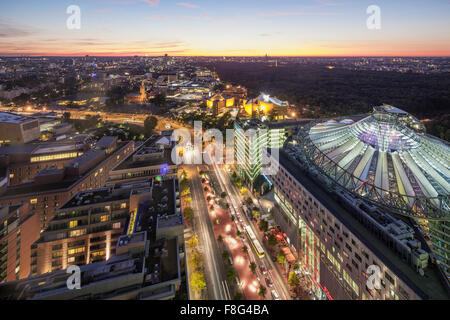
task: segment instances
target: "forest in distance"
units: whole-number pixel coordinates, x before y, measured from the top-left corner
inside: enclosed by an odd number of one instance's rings
[[[404,110],[421,119],[431,119],[426,124],[427,132],[450,142],[450,73],[421,74],[417,73],[405,73],[385,71],[366,71],[350,70],[337,67],[333,69],[324,64],[301,64],[291,63],[279,65],[275,67],[265,63],[241,63],[227,61],[202,64],[216,71],[223,82],[247,87],[249,97],[256,97],[261,91],[287,101],[298,109],[300,116],[307,118],[325,118],[337,116],[366,113],[371,111],[373,107],[384,103],[389,104]]]

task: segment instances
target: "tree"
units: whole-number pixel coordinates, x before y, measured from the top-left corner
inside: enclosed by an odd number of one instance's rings
[[[217,239],[219,243],[222,243],[223,241],[223,239],[221,235],[219,235]]]
[[[277,244],[277,240],[275,236],[271,233],[270,233],[268,237],[268,244],[271,246],[276,246]]]
[[[210,191],[209,190],[208,187],[205,187],[204,190],[206,192]]]
[[[193,201],[192,200],[191,196],[187,196],[184,198],[184,202],[187,204],[189,204]]]
[[[299,270],[300,269],[300,265],[297,263],[293,265],[293,269],[295,270]]]
[[[222,253],[222,257],[224,261],[225,259],[225,261],[230,257],[230,253],[226,250],[225,249]]]
[[[237,175],[236,172],[233,172],[232,177],[233,180],[236,180],[237,179]]]
[[[248,252],[248,247],[245,245],[243,245],[242,249],[243,253],[247,254]]]
[[[186,242],[189,248],[196,248],[198,245],[198,239],[196,235],[193,236],[188,240]]]
[[[252,211],[252,214],[255,219],[258,219],[260,216],[260,209],[256,207],[254,207]]]
[[[166,104],[166,96],[162,93],[157,93],[153,99],[152,98],[152,103],[153,103],[157,106],[165,106]]]
[[[71,113],[69,112],[64,112],[62,116],[62,121],[67,123],[68,122],[69,122],[71,117]]]
[[[236,235],[239,239],[242,235],[242,233],[238,230],[237,229]]]
[[[238,187],[242,186],[242,182],[243,183],[241,178],[239,176],[235,181],[236,186],[238,186]]]
[[[188,195],[191,194],[190,187],[185,187],[187,188],[182,188],[181,196],[183,197]]]
[[[153,131],[157,125],[158,121],[159,120],[155,117],[153,116],[149,116],[145,119],[144,124],[144,126],[145,132],[147,136],[151,136],[153,133]]]
[[[280,251],[277,255],[277,262],[280,264],[284,264],[286,261],[286,257],[283,251]]]
[[[231,281],[237,276],[237,274],[234,268],[232,267],[231,267],[226,270],[226,275],[228,280]]]
[[[186,207],[184,210],[184,217],[188,219],[192,219],[194,216],[194,212],[192,208],[190,207]]]
[[[208,197],[206,198],[208,202],[212,199],[211,198],[210,196],[206,196]]]
[[[251,262],[249,266],[249,267],[254,275],[256,272],[256,270],[257,266],[255,262]]]
[[[260,230],[264,232],[267,232],[268,230],[268,223],[265,219],[261,219],[263,220],[260,220],[259,225]]]
[[[247,205],[252,205],[253,203],[253,201],[249,196],[246,200]]]
[[[242,293],[240,292],[236,292],[236,293],[233,298],[233,300],[243,300],[244,297]]]
[[[203,266],[203,261],[201,256],[199,252],[195,249],[191,252],[191,256],[190,260],[191,266],[194,270],[199,269]]]
[[[192,273],[190,283],[193,289],[198,292],[202,291],[206,286],[206,283],[203,272],[196,271]]]
[[[262,298],[260,299],[264,299],[267,291],[267,288],[262,285],[261,284],[258,291],[258,295]]]
[[[290,286],[294,288],[299,285],[300,282],[298,277],[296,273],[294,272],[290,272],[289,276],[289,280],[288,281]]]
[[[226,192],[222,192],[220,196],[223,200],[226,196],[228,194]]]
[[[202,170],[200,170],[199,173],[199,175],[203,177],[205,174],[206,173]]]

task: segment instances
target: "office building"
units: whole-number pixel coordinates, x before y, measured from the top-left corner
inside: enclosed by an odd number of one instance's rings
[[[80,191],[98,188],[105,184],[110,170],[125,159],[134,151],[134,141],[127,141],[125,142],[118,142],[115,148],[102,146],[102,148],[96,147],[91,149],[67,163],[60,169],[55,166],[49,167],[40,171],[38,175],[31,181],[17,185],[11,186],[4,185],[0,186],[0,205],[5,206],[9,206],[24,203],[30,203],[32,211],[39,215],[41,223],[41,230],[45,229],[55,213],[56,209]]]
[[[30,274],[31,244],[38,239],[40,232],[40,225],[39,216],[32,212],[28,203],[16,205],[0,207],[0,283],[7,281],[11,281],[24,278]]]
[[[285,143],[278,159],[270,156],[271,161],[279,165],[279,171],[269,177],[274,186],[275,209],[275,220],[281,227],[291,248],[296,254],[302,269],[312,281],[316,298],[343,299],[448,299],[450,295],[448,277],[445,273],[445,260],[440,258],[432,237],[428,239],[425,227],[443,223],[448,211],[441,203],[445,195],[442,184],[446,179],[441,179],[446,160],[442,161],[445,147],[438,140],[414,131],[397,116],[399,112],[390,108],[377,107],[372,114],[356,122],[352,120],[332,121],[311,124],[300,128],[297,133]],[[379,289],[368,286],[371,265],[381,271],[381,285]],[[437,192],[441,192],[441,197],[424,198],[431,191],[430,186]],[[422,157],[430,158],[425,170]],[[427,213],[432,217],[427,225]]]
[[[109,174],[107,181],[108,184],[126,181],[139,180],[143,178],[148,178],[160,176],[176,176],[178,167],[172,160],[172,149],[175,144],[172,140],[172,130],[168,130],[159,135],[154,135],[147,140],[140,146],[122,162],[112,169]]]
[[[183,245],[183,224],[179,199],[178,179],[174,178],[162,180],[150,179],[117,184],[89,191],[80,192],[58,209],[53,219],[49,222],[49,226],[32,246],[32,274],[35,275],[65,269],[72,264],[81,265],[109,259],[117,254],[116,244],[120,236],[128,235],[145,230],[149,231],[148,240],[154,241],[164,238],[176,238],[179,244]]]
[[[40,138],[40,129],[39,120],[35,118],[19,115],[13,113],[5,112],[0,112],[0,145],[5,144],[22,144],[37,140]]]
[[[280,126],[272,127],[271,124],[266,124],[256,119],[241,120],[236,121],[234,124],[235,140],[234,146],[236,165],[239,174],[242,179],[250,185],[253,191],[254,183],[261,174],[262,163],[263,159],[263,151],[267,148],[280,148],[283,144],[286,138],[286,129]]]

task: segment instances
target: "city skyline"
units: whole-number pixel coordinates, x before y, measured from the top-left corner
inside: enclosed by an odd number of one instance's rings
[[[217,3],[212,4],[208,1],[128,0],[98,1],[45,1],[38,4],[21,1],[1,4],[0,23],[0,55],[11,56],[81,56],[85,55],[104,56],[157,56],[167,54],[174,56],[259,56],[267,54],[273,56],[450,56],[450,23],[447,18],[450,11],[450,4],[445,0],[412,1],[399,3],[360,1],[320,0],[290,1],[256,1]],[[369,5],[379,5],[381,12],[381,30],[369,30],[365,23],[369,16],[366,12]],[[65,12],[70,5],[78,5],[81,11],[81,29],[69,30],[65,24],[70,15]]]

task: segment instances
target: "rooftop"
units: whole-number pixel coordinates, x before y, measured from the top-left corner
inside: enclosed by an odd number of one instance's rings
[[[36,118],[24,116],[8,112],[2,112],[4,111],[0,112],[0,123],[4,123],[17,124],[25,123],[32,120],[37,120]]]
[[[345,207],[337,201],[323,183],[317,181],[317,178],[312,178],[286,151],[282,148],[279,159],[280,163],[287,170],[324,206],[342,223],[367,247],[390,269],[416,292],[425,299],[448,299],[450,294],[446,285],[442,282],[437,267],[433,265],[429,265],[425,271],[423,277],[389,248],[386,244],[370,232],[349,212],[349,208]]]

